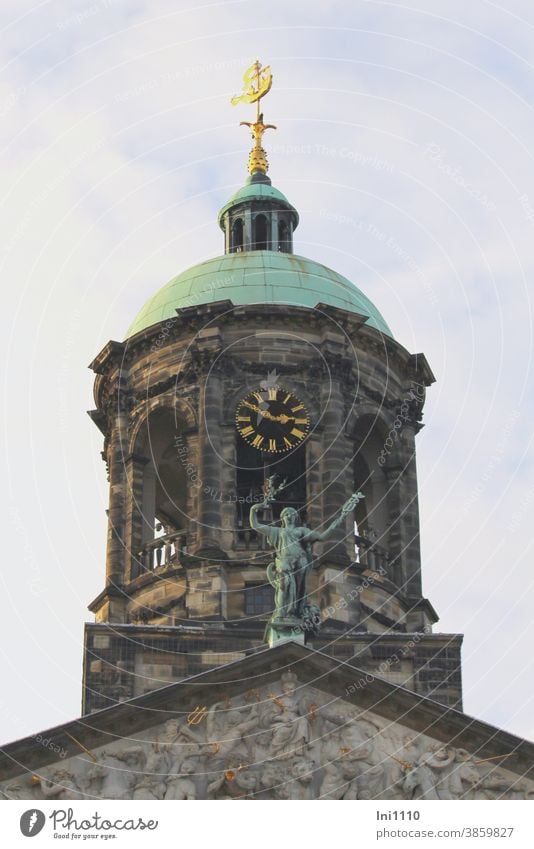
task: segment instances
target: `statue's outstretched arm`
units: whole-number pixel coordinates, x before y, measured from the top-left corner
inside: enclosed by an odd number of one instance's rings
[[[349,500],[342,507],[339,514],[325,530],[321,532],[317,531],[312,531],[308,534],[306,534],[305,539],[308,542],[324,541],[331,537],[335,531],[344,521],[347,515],[349,515],[354,509],[357,503],[365,497],[361,492],[353,494]]]
[[[266,535],[273,531],[272,526],[265,525],[260,523],[257,517],[257,512],[261,509],[269,508],[271,502],[266,499],[263,502],[252,505],[249,514],[249,520],[251,528],[261,534]]]
[[[318,541],[323,541],[329,539],[335,531],[340,525],[343,519],[339,516],[323,531],[311,531],[305,535],[304,540],[312,543]]]

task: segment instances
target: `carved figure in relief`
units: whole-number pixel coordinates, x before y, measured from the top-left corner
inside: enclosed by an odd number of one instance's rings
[[[279,708],[279,712],[273,716],[270,726],[272,733],[270,748],[273,758],[284,759],[292,757],[305,749],[310,737],[310,726],[307,709],[302,709],[295,692],[296,679],[287,675],[282,684],[282,694],[276,698],[275,703]]]
[[[141,754],[138,749],[130,749],[111,750],[103,749],[98,754],[98,773],[102,780],[98,795],[105,799],[132,799],[133,791],[138,775],[141,758]]]
[[[197,770],[198,763],[194,759],[190,758],[181,763],[178,774],[172,774],[167,777],[165,796],[161,798],[168,800],[195,800],[197,797],[197,791],[195,782],[192,777]]]
[[[242,764],[237,767],[231,767],[223,771],[221,775],[208,784],[207,793],[208,799],[243,799],[251,796],[257,788],[259,783],[259,775],[254,771]]]
[[[56,770],[50,774],[48,778],[42,778],[40,784],[42,793],[44,798],[65,799],[79,799],[83,798],[79,791],[79,789],[69,774],[64,770]]]

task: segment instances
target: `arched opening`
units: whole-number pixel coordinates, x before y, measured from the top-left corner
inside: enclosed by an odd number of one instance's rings
[[[383,470],[377,463],[383,442],[376,424],[376,420],[370,418],[359,421],[354,444],[358,446],[353,459],[353,484],[355,492],[360,491],[365,495],[365,499],[356,505],[354,512],[357,558],[362,564],[377,571],[387,570],[388,552],[387,534],[388,530],[388,494],[387,485]]]
[[[305,445],[301,445],[287,455],[277,455],[259,451],[248,444],[240,435],[236,433],[236,522],[238,543],[255,543],[256,535],[250,529],[249,514],[252,504],[263,501],[263,490],[266,480],[273,475],[277,475],[280,482],[285,478],[287,482],[270,511],[263,514],[262,522],[278,521],[282,510],[286,507],[292,507],[299,511],[301,524],[307,520],[305,508],[307,498]]]
[[[136,475],[131,491],[133,524],[131,542],[133,567],[131,571],[132,577],[147,571],[179,561],[180,554],[187,546],[187,466],[188,449],[185,434],[185,422],[177,418],[172,410],[160,408],[150,414],[140,430],[135,443]]]
[[[232,228],[232,232],[230,252],[241,252],[243,249],[243,222],[241,218],[239,218],[234,221]]]
[[[266,216],[262,214],[257,214],[254,220],[254,248],[257,250],[268,250],[267,227],[267,220]]]
[[[284,220],[279,221],[278,228],[278,245],[277,249],[281,252],[290,252],[291,248],[290,239],[290,233],[288,223]]]

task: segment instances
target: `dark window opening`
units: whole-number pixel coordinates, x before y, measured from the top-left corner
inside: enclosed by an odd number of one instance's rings
[[[237,219],[234,223],[232,229],[232,235],[231,252],[241,252],[243,249],[243,223],[242,219]]]
[[[274,589],[268,584],[245,584],[245,596],[244,613],[248,616],[262,616],[272,614],[274,609]]]
[[[249,514],[252,504],[263,501],[263,489],[266,479],[273,475],[277,475],[279,484],[284,478],[288,481],[272,507],[270,517],[265,510],[261,521],[268,524],[279,519],[280,513],[284,507],[293,507],[298,510],[301,523],[305,523],[306,485],[306,473],[305,446],[301,445],[287,455],[275,455],[259,451],[251,446],[236,434],[236,523],[239,530],[249,528]]]
[[[264,250],[268,249],[267,230],[267,219],[265,215],[259,213],[254,220],[254,242],[256,250]]]
[[[290,252],[290,248],[289,229],[288,225],[286,221],[280,221],[278,227],[278,251],[285,252]]]

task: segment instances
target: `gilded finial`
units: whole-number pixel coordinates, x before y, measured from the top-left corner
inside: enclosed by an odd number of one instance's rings
[[[263,124],[263,114],[260,110],[260,100],[270,91],[272,84],[272,75],[270,66],[262,67],[260,61],[256,60],[245,72],[243,76],[244,85],[242,94],[234,96],[231,101],[232,105],[236,105],[240,103],[257,103],[256,122],[240,122],[240,125],[248,126],[251,130],[254,145],[249,154],[248,169],[251,175],[256,172],[267,173],[268,169],[267,155],[262,146],[262,136],[266,129],[276,129],[275,125]]]

